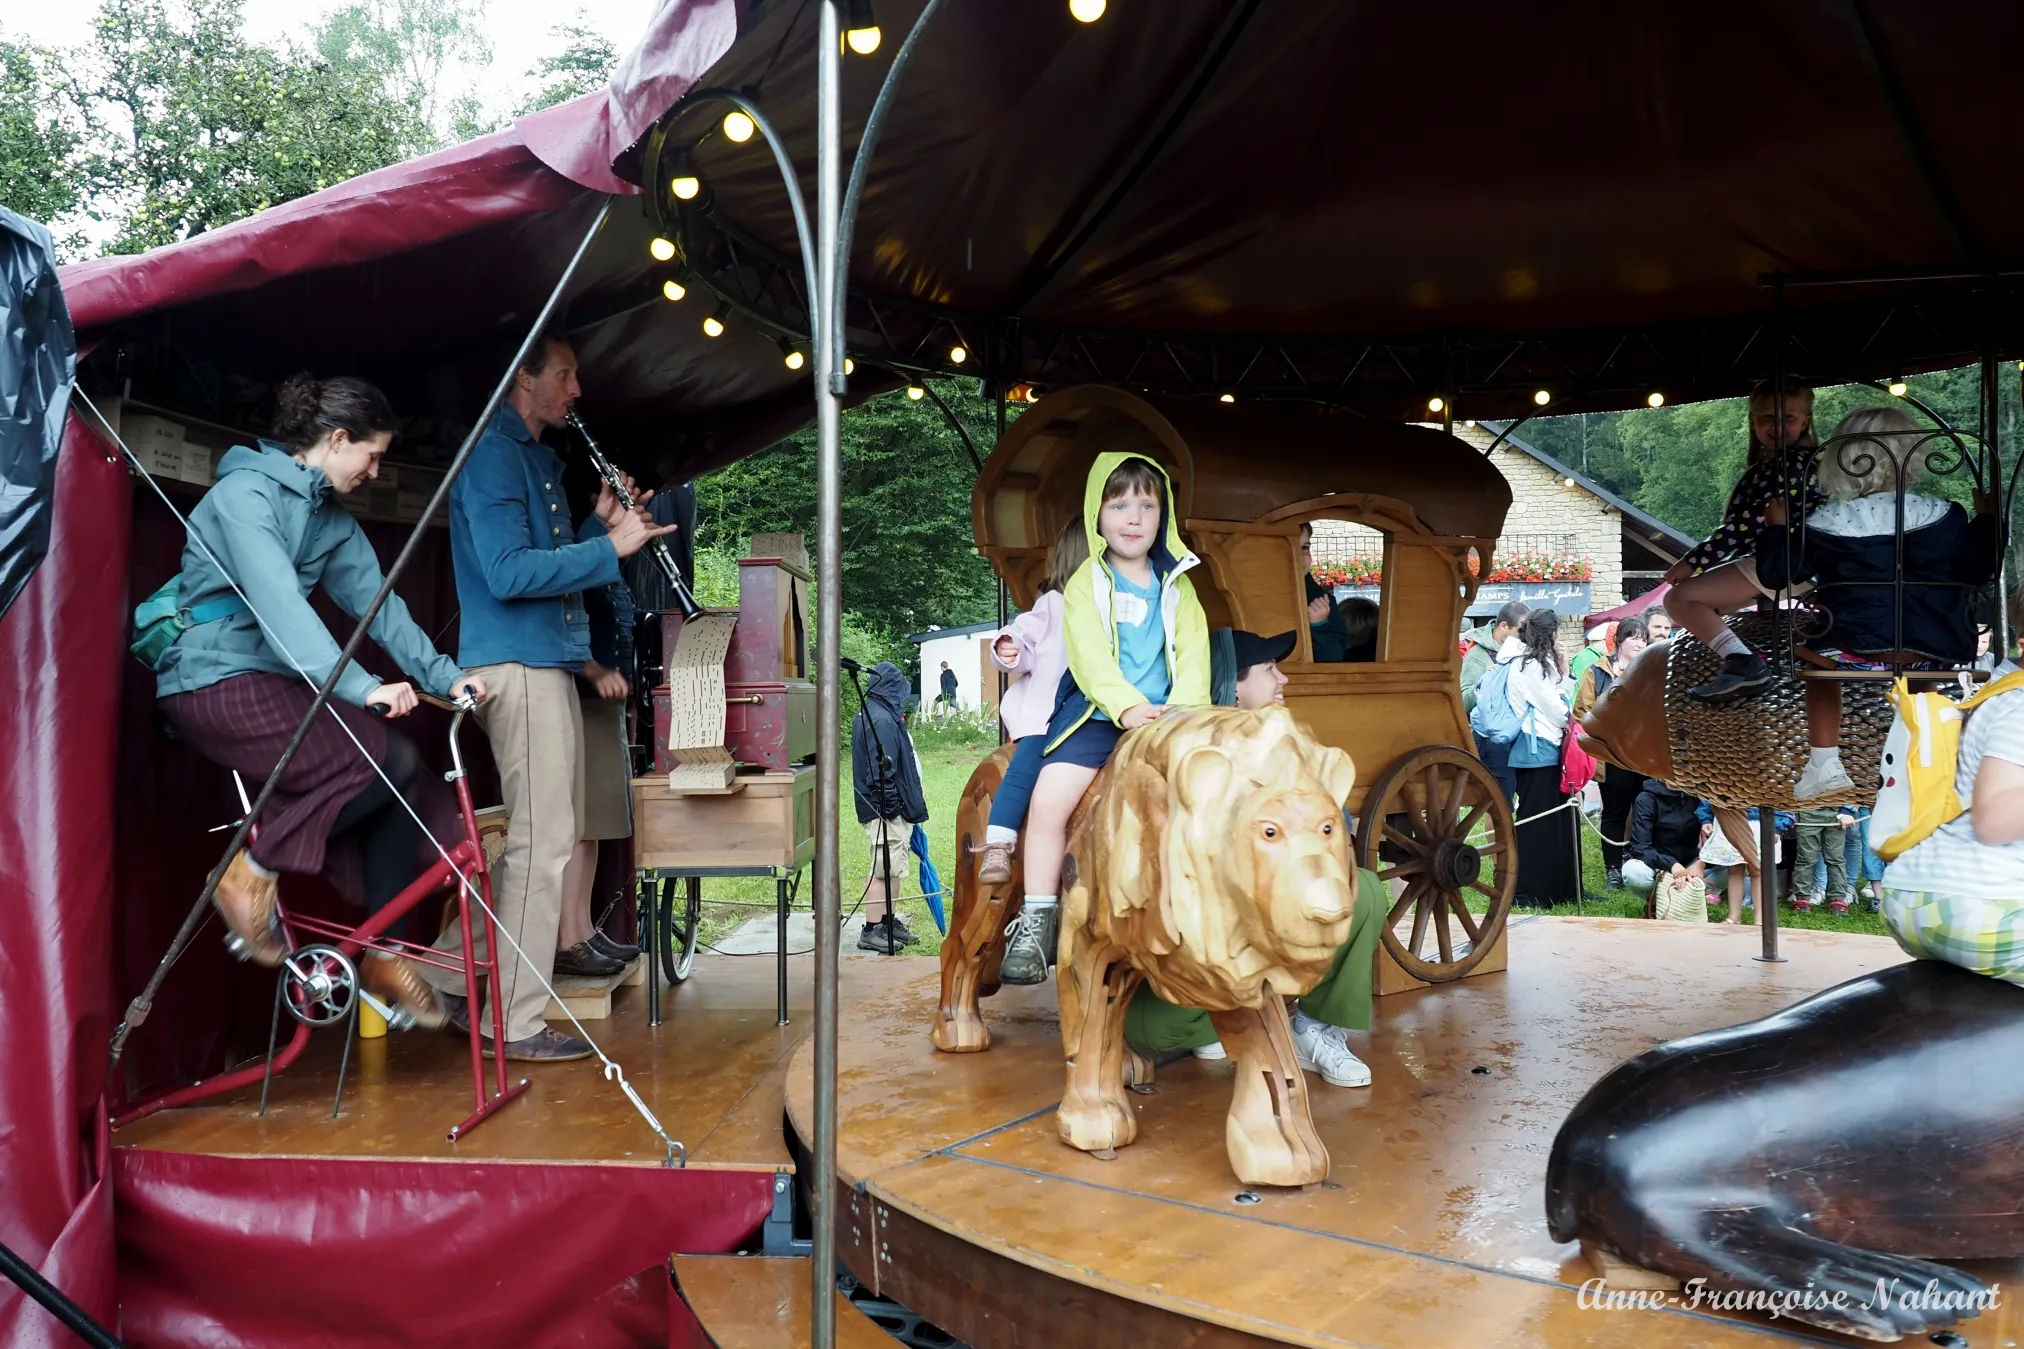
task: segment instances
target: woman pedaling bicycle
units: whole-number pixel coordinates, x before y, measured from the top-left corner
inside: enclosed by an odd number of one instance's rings
[[[361,615],[384,580],[377,556],[356,520],[333,500],[375,478],[398,423],[384,394],[364,380],[298,375],[279,386],[272,439],[228,451],[216,481],[193,512],[173,596],[186,626],[154,663],[160,710],[183,739],[206,758],[264,783],[342,651],[307,600],[318,585],[348,615]],[[454,798],[408,740],[380,720],[406,716],[419,704],[413,684],[382,681],[354,662],[339,677],[326,713],[318,716],[263,810],[256,839],[231,857],[213,899],[230,930],[228,944],[243,959],[277,966],[285,954],[276,909],[278,873],[321,873],[346,897],[375,913],[396,897],[437,854],[409,811],[438,839],[463,837]],[[484,698],[484,685],[437,651],[397,594],[388,596],[369,634],[415,683],[442,696]],[[440,1027],[444,1014],[413,966],[397,955],[376,950],[360,965],[363,987],[424,1028]]]

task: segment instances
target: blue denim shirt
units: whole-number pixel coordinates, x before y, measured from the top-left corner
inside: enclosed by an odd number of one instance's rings
[[[452,488],[450,520],[452,551],[461,610],[460,663],[466,668],[509,662],[538,667],[580,668],[591,656],[589,616],[581,592],[620,580],[619,557],[594,515],[581,531],[570,522],[559,457],[533,437],[522,418],[509,405],[501,407]]]

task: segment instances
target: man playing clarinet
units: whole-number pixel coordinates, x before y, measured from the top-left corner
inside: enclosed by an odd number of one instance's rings
[[[619,581],[619,563],[673,528],[654,526],[644,509],[624,510],[610,484],[601,488],[592,519],[572,524],[563,490],[561,460],[539,440],[549,428],[561,425],[580,394],[575,355],[566,340],[544,334],[515,373],[512,388],[452,488],[450,516],[452,553],[461,608],[460,665],[483,680],[491,695],[477,713],[492,744],[509,820],[507,844],[491,878],[500,929],[512,939],[500,957],[500,985],[489,993],[503,1009],[506,1044],[491,1050],[514,1060],[551,1061],[586,1058],[594,1051],[584,1041],[556,1031],[543,1020],[564,894],[564,875],[585,825],[585,736],[576,678],[594,672],[584,591]],[[454,990],[462,983],[439,969],[424,967],[453,1024],[466,1028],[471,1010]],[[453,926],[436,944],[446,954],[460,951],[461,933]],[[490,1007],[478,1023],[490,1040]]]

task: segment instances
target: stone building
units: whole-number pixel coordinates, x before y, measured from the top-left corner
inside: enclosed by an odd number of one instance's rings
[[[1513,501],[1491,562],[1492,568],[1533,561],[1548,562],[1539,581],[1485,581],[1470,608],[1471,622],[1488,616],[1509,599],[1549,605],[1563,615],[1563,642],[1578,647],[1582,617],[1612,608],[1655,587],[1665,571],[1696,542],[1515,435],[1498,438],[1504,427],[1495,423],[1457,423],[1452,434],[1489,455],[1511,487]],[[1315,539],[1316,567],[1343,566],[1353,572],[1366,570],[1382,557],[1383,539],[1379,532],[1346,522],[1318,521]],[[1376,587],[1337,584],[1337,595],[1379,598]],[[1570,562],[1586,564],[1587,580],[1576,580]]]

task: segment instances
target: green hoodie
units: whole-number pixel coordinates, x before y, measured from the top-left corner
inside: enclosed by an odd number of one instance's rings
[[[235,446],[221,460],[218,480],[190,514],[191,541],[185,545],[177,595],[190,608],[234,595],[231,586],[196,540],[199,536],[236,581],[254,608],[187,629],[174,644],[157,676],[158,697],[200,689],[241,673],[264,672],[293,676],[300,670],[320,685],[342,652],[307,598],[318,585],[350,616],[362,614],[384,578],[376,554],[355,519],[335,503],[329,480],[321,471],[295,460],[281,445],[263,441],[259,449]],[[465,674],[453,661],[437,652],[397,594],[390,595],[373,622],[371,637],[424,689],[444,696]],[[335,693],[360,707],[381,680],[354,662],[340,676]]]
[[[1051,750],[1098,711],[1117,724],[1128,709],[1147,699],[1125,676],[1119,664],[1118,634],[1112,617],[1115,580],[1099,530],[1104,485],[1112,472],[1127,459],[1147,456],[1118,452],[1098,454],[1086,481],[1083,515],[1091,556],[1072,575],[1064,591],[1064,633],[1070,671],[1082,698],[1074,721],[1048,743]],[[1211,660],[1206,617],[1186,572],[1200,563],[1183,542],[1175,516],[1171,481],[1163,468],[1153,463],[1162,480],[1162,536],[1149,555],[1159,581],[1167,663],[1172,682],[1168,706],[1199,706],[1210,704]]]

